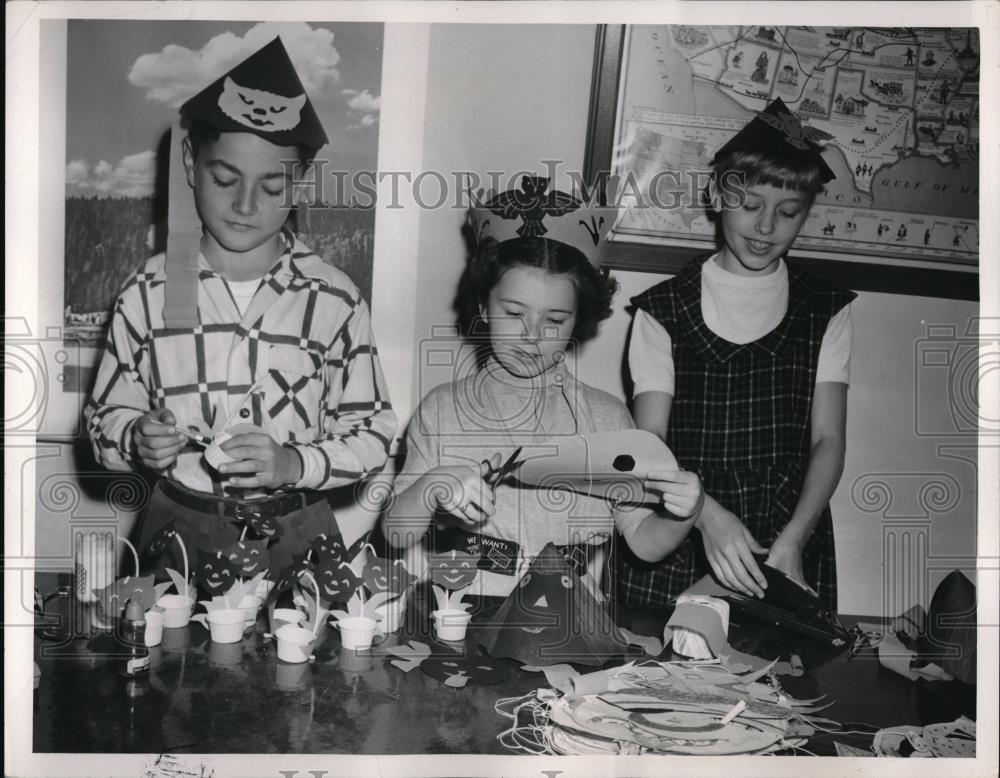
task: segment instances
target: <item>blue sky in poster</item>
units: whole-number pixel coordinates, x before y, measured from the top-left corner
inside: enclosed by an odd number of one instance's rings
[[[282,23],[161,21],[71,20],[68,27],[67,80],[66,188],[67,196],[144,196],[152,192],[155,163],[154,150],[182,102],[277,35],[281,36],[332,142],[318,155],[329,160],[332,170],[376,170],[380,102],[383,25],[379,23]]]

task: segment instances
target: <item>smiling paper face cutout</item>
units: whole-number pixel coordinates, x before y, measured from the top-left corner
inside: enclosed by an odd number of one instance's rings
[[[290,564],[280,571],[273,588],[266,599],[269,604],[274,604],[280,594],[290,588],[299,578],[304,572],[313,572],[313,566],[307,559],[305,554],[297,555],[293,554],[293,560]]]
[[[367,535],[363,535],[349,547],[346,546],[342,537],[339,533],[323,533],[314,537],[310,542],[310,547],[316,555],[318,564],[330,560],[351,562],[357,557],[367,540]]]
[[[489,624],[476,630],[477,641],[493,657],[509,657],[530,665],[541,666],[564,663],[603,665],[609,658],[625,655],[628,650],[626,641],[610,618],[605,605],[599,602],[572,569],[570,563],[552,544],[548,544],[531,564],[517,586],[506,599]]]
[[[276,518],[270,517],[265,517],[251,513],[246,516],[244,520],[247,526],[252,530],[265,538],[279,538],[284,530]]]
[[[211,595],[222,594],[230,589],[235,582],[240,568],[220,551],[213,553],[199,551],[197,564],[195,569],[197,582]]]
[[[222,551],[232,564],[239,568],[238,575],[251,578],[269,565],[269,556],[267,550],[267,540],[242,540],[225,547]]]
[[[447,553],[433,556],[431,560],[431,579],[433,583],[446,589],[453,590],[461,589],[471,584],[476,577],[478,557],[467,553],[454,550]]]
[[[364,583],[371,593],[382,592],[389,592],[393,594],[398,594],[415,582],[416,577],[408,572],[402,560],[391,561],[383,558],[372,558],[366,565],[363,572]]]
[[[233,120],[251,129],[267,131],[286,131],[294,129],[299,123],[301,110],[306,101],[305,93],[295,97],[286,97],[265,91],[241,86],[230,78],[226,78],[218,103],[220,110]]]
[[[147,610],[154,605],[156,598],[153,575],[141,577],[128,577],[114,581],[106,587],[94,590],[106,616],[119,618],[128,600],[138,601],[142,604],[143,610]]]
[[[145,550],[147,554],[155,556],[161,554],[166,550],[176,533],[176,528],[174,522],[170,522],[156,532],[148,542]]]
[[[316,567],[315,577],[320,589],[321,594],[328,600],[335,603],[343,603],[350,599],[362,581],[353,571],[347,563],[334,560],[327,560]]]

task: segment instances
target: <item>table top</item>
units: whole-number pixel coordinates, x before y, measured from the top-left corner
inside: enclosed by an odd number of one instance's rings
[[[496,738],[509,724],[493,707],[499,698],[519,697],[547,684],[543,675],[516,669],[502,683],[451,688],[417,669],[405,672],[390,664],[384,648],[412,639],[427,643],[435,651],[455,651],[427,635],[426,601],[413,597],[401,633],[393,635],[367,655],[341,650],[336,629],[328,628],[312,662],[292,665],[279,660],[263,619],[236,644],[214,644],[201,624],[165,631],[162,644],[150,650],[152,669],[143,693],[136,696],[116,670],[120,662],[99,653],[107,637],[86,636],[58,641],[36,639],[36,656],[42,674],[33,699],[33,750],[42,753],[201,753],[508,754]],[[881,667],[870,648],[852,656],[806,637],[745,619],[730,626],[730,643],[735,649],[768,659],[799,654],[806,672],[800,677],[779,676],[784,690],[801,700],[826,695],[833,705],[818,715],[843,723],[855,722],[877,727],[950,721],[963,714],[975,716],[974,688],[955,683],[909,681]],[[873,737],[869,734],[820,735],[809,740],[808,752],[835,755],[834,741],[867,749]],[[639,634],[661,634],[666,612],[621,614],[620,620]],[[77,619],[87,620],[87,608],[77,608]]]

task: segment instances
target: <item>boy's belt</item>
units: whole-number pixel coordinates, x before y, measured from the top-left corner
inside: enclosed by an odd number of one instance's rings
[[[200,495],[178,486],[169,481],[161,480],[160,487],[165,495],[184,507],[218,517],[220,508],[224,516],[239,519],[244,519],[250,516],[257,516],[264,519],[281,517],[326,499],[326,493],[321,491],[302,491],[265,498],[245,501],[231,498],[220,498]]]

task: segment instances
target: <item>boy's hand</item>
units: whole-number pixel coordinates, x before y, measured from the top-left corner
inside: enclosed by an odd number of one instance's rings
[[[135,450],[141,462],[151,469],[161,472],[175,464],[178,454],[187,444],[187,438],[173,430],[176,420],[174,414],[167,408],[147,412],[139,417],[133,429],[133,439]]]
[[[302,478],[302,465],[298,454],[290,448],[282,446],[265,433],[261,432],[237,434],[220,445],[220,449],[236,461],[219,465],[219,472],[229,475],[238,474],[228,479],[228,485],[232,487],[249,488],[277,488],[295,483]]]
[[[648,472],[644,484],[646,489],[660,494],[663,506],[676,517],[685,520],[696,516],[701,510],[704,504],[704,492],[699,478],[695,473],[677,469],[670,470],[657,470]]]
[[[760,545],[749,531],[735,515],[716,503],[711,510],[703,510],[696,526],[701,530],[706,555],[715,575],[722,584],[728,588],[763,599],[766,580],[755,559],[754,554],[767,554],[768,550]]]
[[[495,508],[493,488],[483,479],[489,469],[483,464],[478,468],[463,466],[444,466],[433,469],[427,473],[429,494],[432,504],[432,509],[439,509],[457,518],[464,524],[471,526],[478,526],[495,513]],[[496,454],[494,467],[500,467],[500,457]]]

